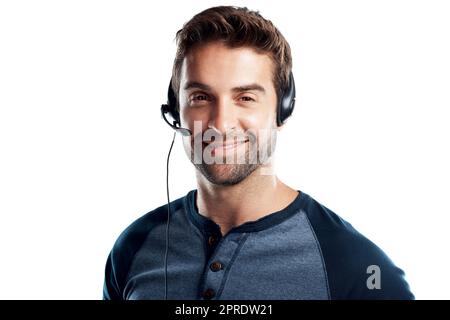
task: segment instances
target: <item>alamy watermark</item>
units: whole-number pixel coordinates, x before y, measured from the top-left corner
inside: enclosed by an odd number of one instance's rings
[[[377,289],[381,289],[381,271],[379,266],[377,265],[371,265],[367,267],[366,273],[371,275],[367,278],[366,284],[368,289],[371,290]]]

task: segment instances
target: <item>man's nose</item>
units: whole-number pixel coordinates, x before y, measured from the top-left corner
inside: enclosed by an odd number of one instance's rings
[[[214,128],[221,133],[225,134],[235,128],[237,123],[236,115],[236,111],[235,107],[231,101],[225,98],[220,98],[222,99],[217,99],[212,107],[208,124],[208,127]]]

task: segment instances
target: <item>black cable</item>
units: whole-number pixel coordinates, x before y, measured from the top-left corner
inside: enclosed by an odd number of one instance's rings
[[[170,156],[175,139],[176,133],[175,131],[174,133],[171,145],[168,154],[167,158],[166,173],[166,184],[167,196],[168,206],[166,225],[166,241],[165,256],[164,260],[165,270],[165,290],[164,299],[167,300],[168,285],[167,284],[167,263],[169,247],[169,233],[170,211],[170,207],[169,186],[169,162]]]

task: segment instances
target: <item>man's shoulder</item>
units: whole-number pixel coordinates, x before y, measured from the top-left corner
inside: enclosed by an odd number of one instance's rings
[[[410,299],[414,297],[410,291],[409,287],[404,278],[404,272],[394,264],[384,251],[354,228],[351,224],[322,204],[310,197],[310,199],[305,207],[305,212],[320,248],[326,269],[330,292],[333,299],[346,299],[350,298],[361,299]],[[378,272],[380,276],[381,289],[371,288],[367,281],[370,276]]]
[[[115,243],[113,249],[121,251],[124,247],[128,251],[133,247],[138,247],[145,239],[150,231],[156,226],[167,221],[168,211],[168,204],[164,204],[148,212],[137,219],[133,222],[120,234]],[[170,202],[170,209],[171,215],[180,208],[183,204],[184,197],[182,197]]]
[[[353,246],[353,250],[366,248],[375,246],[374,244],[359,232],[347,221],[333,211],[310,196],[308,196],[309,200],[304,208],[308,219],[318,241],[328,242],[336,245],[342,249],[347,249],[347,245],[351,244]]]
[[[103,295],[105,299],[122,299],[122,292],[130,265],[135,255],[142,245],[153,228],[167,221],[168,205],[165,204],[141,216],[128,226],[119,236],[115,242],[107,260],[105,271],[105,279]],[[183,204],[184,196],[175,200],[170,203],[171,217]]]

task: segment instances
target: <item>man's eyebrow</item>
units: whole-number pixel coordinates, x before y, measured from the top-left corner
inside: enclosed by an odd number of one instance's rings
[[[266,92],[264,87],[258,84],[254,83],[252,84],[244,85],[232,88],[232,91],[236,92],[255,91],[259,91],[263,93],[265,93]],[[198,82],[194,81],[190,81],[185,84],[184,89],[184,90],[195,89],[199,89],[207,91],[211,91],[211,87],[208,85]]]
[[[194,89],[195,88],[204,90],[209,91],[211,90],[211,87],[205,84],[198,82],[194,81],[190,81],[186,83],[184,87],[184,90]]]
[[[258,84],[254,83],[253,84],[245,85],[233,88],[232,91],[237,92],[254,91],[261,91],[259,92],[264,93],[266,92],[264,87]]]

